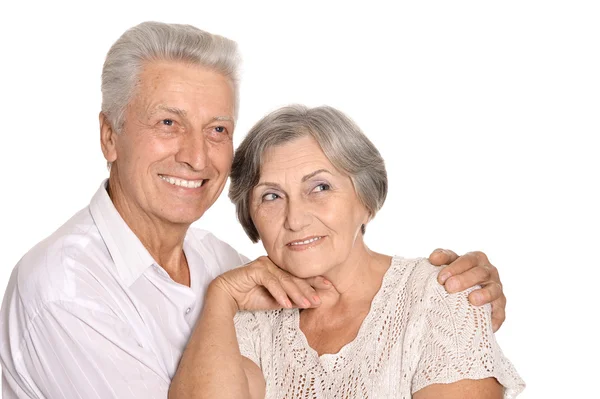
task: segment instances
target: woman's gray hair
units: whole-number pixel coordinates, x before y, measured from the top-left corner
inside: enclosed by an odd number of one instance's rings
[[[180,61],[196,65],[200,65],[218,72],[231,79],[234,86],[235,100],[235,118],[237,119],[239,101],[238,90],[238,69],[240,58],[235,41],[203,31],[191,25],[171,24],[156,22],[144,22],[127,30],[112,46],[107,54],[102,71],[102,111],[117,133],[123,128],[125,110],[135,91],[139,75],[145,63],[152,61]]]
[[[254,243],[261,239],[250,215],[250,204],[252,190],[259,181],[263,155],[267,149],[284,144],[301,137],[310,136],[315,139],[328,159],[337,169],[351,178],[358,197],[373,217],[382,206],[387,194],[387,175],[383,159],[373,144],[353,121],[339,110],[326,106],[310,108],[300,105],[291,105],[277,110],[269,114],[254,125],[235,152],[232,168],[229,196],[236,207],[237,216],[247,235]],[[362,225],[363,235],[366,227]]]

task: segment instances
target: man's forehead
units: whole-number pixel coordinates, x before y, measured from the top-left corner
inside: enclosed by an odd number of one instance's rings
[[[178,62],[167,62],[157,61],[146,65],[140,75],[134,101],[143,106],[147,114],[153,115],[160,112],[164,112],[184,117],[191,117],[201,110],[210,112],[215,120],[234,122],[235,96],[233,82],[222,74],[201,66],[189,65]]]

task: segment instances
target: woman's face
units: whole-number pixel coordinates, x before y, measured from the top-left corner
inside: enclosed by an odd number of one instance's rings
[[[327,158],[316,141],[311,136],[306,136],[270,149],[265,152],[259,181],[251,193],[251,216],[269,257],[282,268],[297,276],[302,278],[326,274],[351,256],[364,249],[360,225],[367,223],[369,216],[368,212],[357,196],[351,179],[336,169]]]

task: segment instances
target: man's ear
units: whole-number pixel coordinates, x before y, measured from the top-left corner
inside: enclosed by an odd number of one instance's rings
[[[111,163],[117,160],[116,142],[116,137],[117,133],[113,128],[107,117],[101,111],[99,115],[100,131],[100,138],[102,151],[107,162]]]

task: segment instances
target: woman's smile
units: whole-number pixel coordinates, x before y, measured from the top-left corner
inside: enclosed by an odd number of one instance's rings
[[[296,251],[302,251],[313,248],[321,244],[327,236],[312,236],[303,239],[292,241],[286,244],[286,246],[289,250]]]

